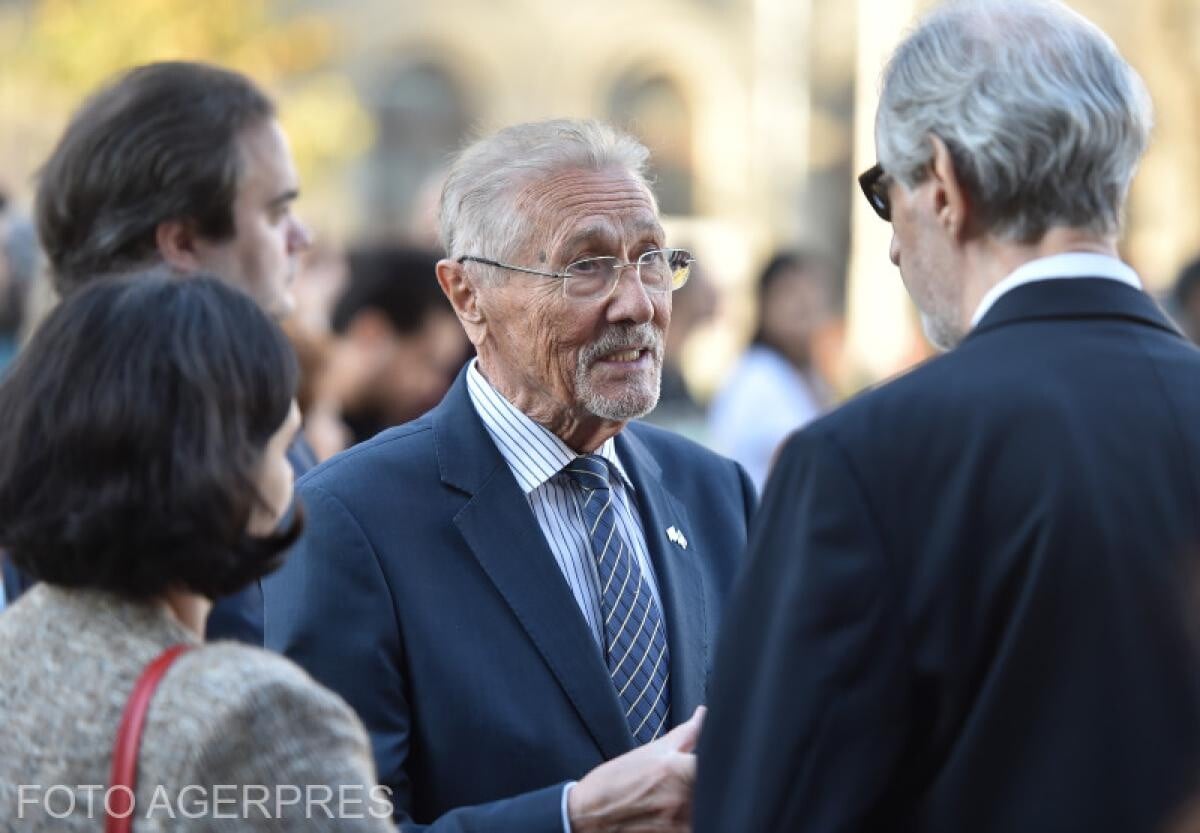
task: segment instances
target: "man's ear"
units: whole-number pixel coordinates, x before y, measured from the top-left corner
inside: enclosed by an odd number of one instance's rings
[[[450,259],[441,259],[436,266],[436,273],[439,284],[452,306],[470,341],[477,347],[483,340],[486,334],[487,326],[486,316],[480,306],[478,286],[471,280],[462,264]]]
[[[192,221],[184,219],[171,219],[159,223],[155,230],[157,248],[163,261],[175,269],[184,272],[194,272],[199,270],[201,265],[198,250],[199,239]]]
[[[935,186],[933,194],[935,214],[939,222],[955,240],[961,240],[967,233],[969,224],[972,219],[970,198],[965,189],[959,172],[956,170],[953,158],[946,144],[938,136],[931,136],[930,141],[933,148],[933,157],[930,163],[931,178]]]

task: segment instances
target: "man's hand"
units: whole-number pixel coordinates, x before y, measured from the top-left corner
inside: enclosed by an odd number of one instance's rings
[[[706,709],[701,705],[688,721],[656,740],[601,765],[589,773],[572,788],[567,801],[572,833],[686,833],[691,830],[691,810],[696,761],[693,751],[699,739]]]

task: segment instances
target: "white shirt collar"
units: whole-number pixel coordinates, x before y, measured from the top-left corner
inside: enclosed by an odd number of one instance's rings
[[[983,297],[976,310],[971,322],[972,330],[1001,297],[1016,287],[1029,283],[1045,280],[1084,278],[1099,278],[1115,280],[1138,289],[1143,288],[1139,278],[1133,269],[1121,261],[1108,255],[1093,253],[1073,252],[1035,259],[1022,265],[991,288]]]
[[[551,431],[530,418],[498,392],[478,369],[478,359],[472,359],[467,372],[468,394],[485,427],[524,493],[528,495],[550,480],[579,455]],[[609,438],[594,453],[604,457],[616,470],[626,488],[632,490],[632,484],[616,452],[614,438]]]

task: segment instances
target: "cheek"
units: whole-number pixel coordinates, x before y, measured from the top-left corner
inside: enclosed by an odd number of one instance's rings
[[[665,330],[669,325],[671,320],[673,299],[670,294],[662,295],[660,301],[657,297],[653,302],[654,310],[654,321],[661,329]]]
[[[568,329],[571,320],[567,310],[562,309],[557,303],[540,304],[530,313],[529,342],[516,345],[518,350],[527,351],[532,349],[533,360],[548,377],[569,376],[573,369],[573,356],[578,352],[574,346],[575,340]]]

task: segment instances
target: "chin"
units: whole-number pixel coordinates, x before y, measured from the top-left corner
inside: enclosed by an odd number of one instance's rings
[[[651,384],[647,383],[630,384],[625,390],[610,394],[602,393],[590,387],[580,391],[580,403],[585,411],[603,419],[623,422],[644,417],[656,408],[660,394],[658,373]]]
[[[921,313],[922,328],[926,338],[934,348],[942,352],[947,352],[955,348],[962,341],[964,334],[955,326],[946,322],[940,318]]]

